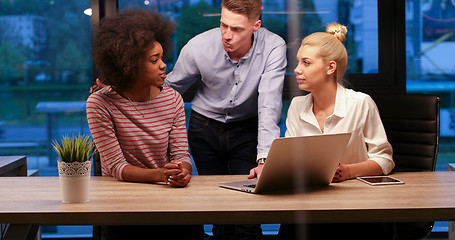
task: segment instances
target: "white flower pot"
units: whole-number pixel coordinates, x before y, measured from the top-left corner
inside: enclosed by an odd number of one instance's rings
[[[58,166],[60,183],[62,195],[62,203],[80,203],[89,201],[90,185],[91,165],[91,161],[68,163],[58,161]]]

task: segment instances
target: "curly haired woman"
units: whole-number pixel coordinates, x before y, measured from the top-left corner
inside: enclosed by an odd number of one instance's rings
[[[87,117],[91,134],[100,154],[102,173],[106,176],[112,176],[122,181],[141,182],[164,182],[172,187],[184,187],[190,182],[192,167],[187,143],[184,105],[182,98],[175,90],[163,86],[166,65],[163,61],[164,50],[168,50],[172,32],[175,27],[173,23],[162,17],[159,13],[147,10],[129,10],[123,12],[102,20],[98,29],[98,35],[93,52],[93,59],[103,78],[103,83],[109,86],[93,93],[87,100]],[[134,236],[142,237],[151,234],[155,237],[162,236],[168,238],[172,235],[179,234],[186,238],[202,239],[202,226],[116,226],[114,227],[105,227],[102,232],[106,239],[134,239]]]

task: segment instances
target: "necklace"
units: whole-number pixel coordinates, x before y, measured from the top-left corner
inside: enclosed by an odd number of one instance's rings
[[[129,98],[130,97],[125,94],[128,99],[133,105],[134,108],[141,114],[144,119],[145,117],[144,113],[139,110],[135,105],[133,101]]]

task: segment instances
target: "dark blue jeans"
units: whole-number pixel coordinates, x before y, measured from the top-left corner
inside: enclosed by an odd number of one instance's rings
[[[191,153],[199,175],[243,175],[248,174],[250,170],[256,166],[258,126],[258,118],[253,118],[231,123],[224,123],[213,120],[193,111],[190,118],[188,136]],[[240,239],[244,240],[257,239],[262,239],[262,231],[259,224],[252,225],[214,225],[213,228],[214,239]]]

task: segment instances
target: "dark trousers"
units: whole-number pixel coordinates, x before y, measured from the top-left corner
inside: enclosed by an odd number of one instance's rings
[[[231,123],[223,123],[208,118],[192,110],[189,126],[188,136],[191,153],[199,175],[243,175],[248,174],[250,170],[256,166],[258,126],[258,118],[253,118]],[[262,239],[262,231],[258,223],[253,225],[213,225],[213,231],[215,239]]]

